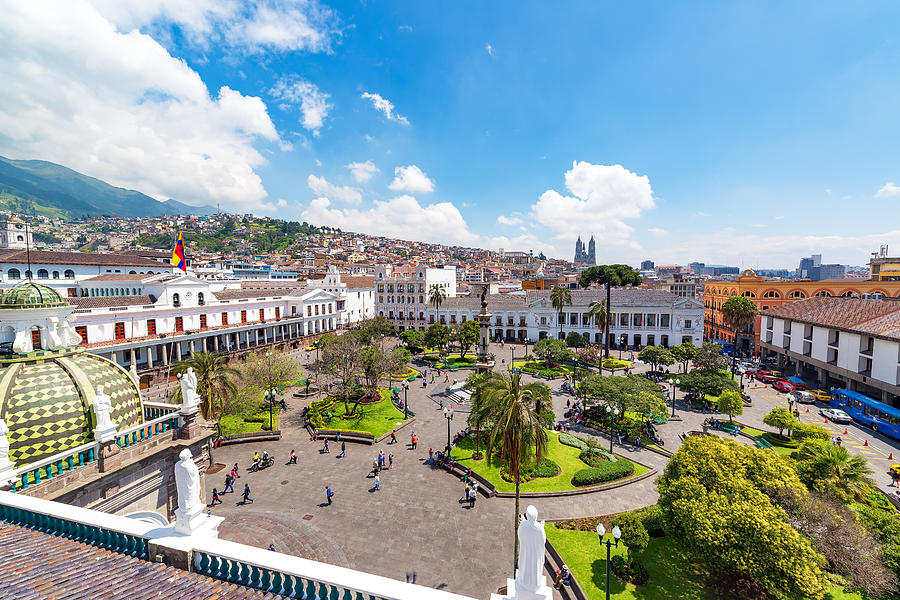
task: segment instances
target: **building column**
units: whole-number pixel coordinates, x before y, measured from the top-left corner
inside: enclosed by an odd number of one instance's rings
[[[169,355],[167,346],[165,343],[160,345],[162,356],[162,361],[164,366],[169,366]]]
[[[193,338],[189,340],[189,348],[191,353],[194,353],[195,351],[195,341]]]
[[[220,347],[220,337],[219,335],[215,335],[214,337],[213,335],[213,343],[215,351],[218,352]]]
[[[177,361],[181,361],[182,359],[182,351],[181,342],[175,342],[174,352],[175,360]]]
[[[146,351],[147,357],[147,364],[148,368],[153,368],[153,353],[156,346],[147,346],[144,350]]]
[[[132,347],[129,350],[129,357],[130,361],[129,363],[129,367],[134,366],[136,369],[136,356],[135,351]]]

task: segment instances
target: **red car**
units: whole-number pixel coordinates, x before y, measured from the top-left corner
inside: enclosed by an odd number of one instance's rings
[[[766,383],[771,383],[779,379],[774,375],[769,372],[765,371],[758,371],[756,374],[756,378]]]
[[[773,382],[773,388],[782,392],[791,392],[795,390],[795,387],[790,383],[786,381],[781,380]]]

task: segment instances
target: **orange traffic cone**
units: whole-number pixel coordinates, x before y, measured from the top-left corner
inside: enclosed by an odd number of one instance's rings
[[[864,440],[864,446],[868,446],[868,444],[867,440]]]
[[[845,430],[843,434],[844,435],[848,435],[848,431],[845,427]]]
[[[807,408],[806,411],[806,413],[809,413],[809,408]]]
[[[892,453],[890,453],[888,458],[889,460],[893,460],[892,457]]]
[[[829,419],[825,418],[825,424],[828,424],[828,420]]]

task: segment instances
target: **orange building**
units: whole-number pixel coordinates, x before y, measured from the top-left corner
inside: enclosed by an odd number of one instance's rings
[[[556,287],[558,282],[557,278],[545,278],[532,279],[522,279],[521,285],[523,290],[550,290]]]
[[[815,281],[807,280],[768,280],[758,276],[751,270],[746,270],[734,281],[720,281],[710,280],[705,283],[704,300],[704,339],[723,342],[729,345],[734,343],[734,334],[722,318],[721,307],[730,297],[741,295],[750,298],[761,311],[805,298],[817,296],[879,298],[900,298],[900,281],[883,281],[842,279]],[[739,352],[754,353],[758,347],[759,317],[748,331],[749,335],[741,337]]]

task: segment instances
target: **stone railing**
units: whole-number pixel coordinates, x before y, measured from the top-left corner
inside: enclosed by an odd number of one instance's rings
[[[129,447],[156,436],[179,428],[179,415],[177,412],[165,414],[155,419],[143,423],[137,426],[127,429],[116,434],[116,442],[119,447],[124,448]]]
[[[11,483],[11,491],[21,490],[61,475],[66,472],[97,460],[99,451],[99,443],[95,442],[81,445],[36,462],[25,465],[14,470],[17,479]]]
[[[23,495],[0,491],[0,520],[19,526],[66,538],[146,560],[151,556],[162,555],[167,563],[170,556],[177,557],[171,566],[182,568],[224,581],[292,598],[336,598],[355,600],[473,600],[468,597],[350,569],[218,539],[215,533],[204,532],[193,535],[176,535],[173,525],[166,526]]]
[[[177,412],[182,406],[178,404],[172,404],[160,402],[146,401],[142,401],[144,420],[150,421],[166,415],[170,415]]]

